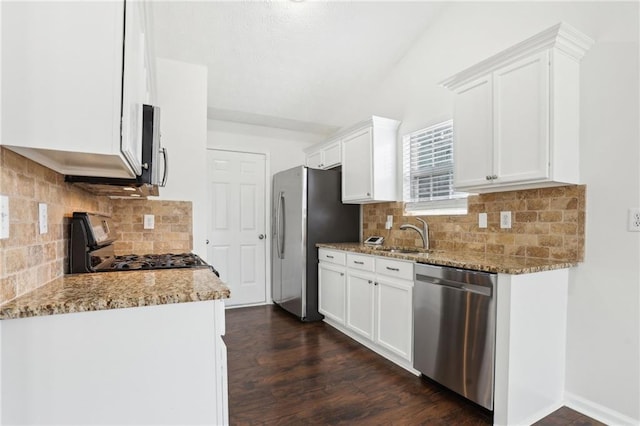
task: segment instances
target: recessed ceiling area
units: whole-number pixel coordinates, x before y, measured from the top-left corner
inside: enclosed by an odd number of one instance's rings
[[[358,112],[353,110],[374,93],[387,75],[445,6],[440,2],[368,2],[312,1],[303,2],[283,1],[258,2],[254,1],[160,1],[152,3],[156,56],[205,65],[208,69],[208,118],[259,125],[327,135],[351,123],[349,118]]]

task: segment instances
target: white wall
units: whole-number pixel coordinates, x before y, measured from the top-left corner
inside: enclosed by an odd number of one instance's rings
[[[639,269],[640,249],[640,234],[626,231],[627,208],[640,206],[640,193],[638,108],[638,3],[594,2],[577,3],[521,2],[451,3],[399,63],[381,86],[381,91],[362,101],[359,115],[377,114],[402,120],[400,135],[450,117],[452,113],[452,95],[437,83],[469,66],[563,20],[596,40],[596,44],[586,55],[582,62],[581,99],[581,141],[580,156],[582,181],[587,184],[586,260],[571,271],[568,313],[566,396],[567,403],[590,415],[613,424],[640,423],[640,317]]]
[[[157,58],[157,76],[158,104],[161,109],[161,124],[162,144],[167,148],[169,155],[169,176],[167,186],[160,189],[160,200],[191,201],[193,210],[193,251],[206,259],[206,229],[207,210],[206,174],[207,112],[207,68],[204,66]]]
[[[314,143],[324,140],[322,136],[306,133],[253,125],[213,120],[208,120],[208,129],[207,147],[211,149],[220,149],[267,154],[270,161],[270,175],[289,168],[305,164],[305,154],[303,150]]]

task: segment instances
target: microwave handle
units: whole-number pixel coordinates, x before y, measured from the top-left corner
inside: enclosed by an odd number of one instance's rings
[[[169,168],[168,161],[168,156],[167,149],[164,147],[160,150],[163,156],[163,162],[164,166],[162,182],[161,181],[160,187],[165,187],[167,182],[168,176],[168,166]]]

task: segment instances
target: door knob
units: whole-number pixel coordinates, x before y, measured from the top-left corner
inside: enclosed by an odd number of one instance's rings
[[[263,234],[259,234],[258,238],[261,240],[265,238],[266,236]]]

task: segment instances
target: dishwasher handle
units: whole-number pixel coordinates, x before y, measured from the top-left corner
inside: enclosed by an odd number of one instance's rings
[[[466,292],[474,293],[482,295],[492,297],[492,288],[468,283],[458,282],[416,274],[416,284],[424,283],[442,286],[451,288]]]

